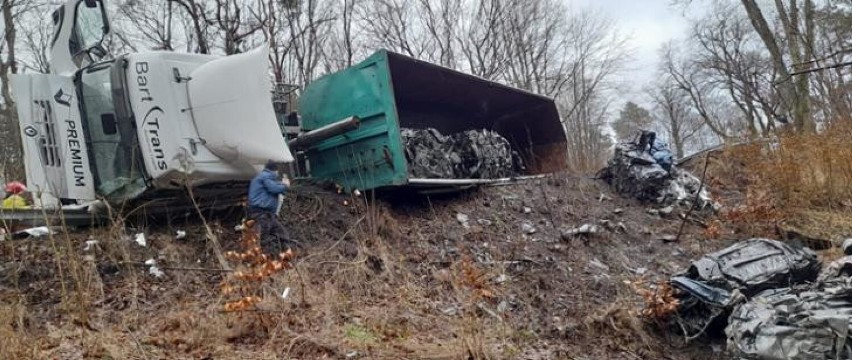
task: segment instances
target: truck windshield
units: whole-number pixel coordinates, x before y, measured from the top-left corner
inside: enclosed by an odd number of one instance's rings
[[[137,136],[131,117],[127,114],[116,114],[112,90],[115,79],[111,79],[111,67],[119,65],[113,62],[97,64],[82,71],[77,84],[81,100],[83,126],[87,134],[89,151],[91,155],[97,193],[109,200],[121,200],[133,198],[146,189]]]

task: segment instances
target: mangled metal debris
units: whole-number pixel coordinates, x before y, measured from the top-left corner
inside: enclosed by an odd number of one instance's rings
[[[692,264],[686,272],[671,279],[670,283],[677,291],[677,315],[675,320],[690,339],[713,329],[724,329],[728,350],[735,358],[768,360],[841,359],[852,359],[852,255],[834,261],[820,271],[821,263],[813,252],[806,248],[796,248],[775,240],[751,239],[706,256]]]
[[[523,165],[518,153],[512,149],[508,141],[498,133],[484,129],[478,130],[470,130],[454,134],[444,135],[434,128],[424,129],[402,129],[401,133],[411,176],[416,178],[443,179],[487,179],[506,178],[520,175],[523,171]]]
[[[636,142],[624,142],[616,145],[614,155],[609,161],[606,167],[599,172],[598,177],[604,180],[618,192],[624,195],[632,197],[644,202],[652,202],[664,205],[680,204],[689,206],[697,198],[699,203],[695,204],[701,209],[714,206],[711,200],[709,192],[702,185],[700,180],[685,170],[674,167],[667,170]]]
[[[728,350],[743,359],[793,360],[816,359],[852,359],[852,292],[852,256],[846,256],[831,263],[822,270],[816,282],[792,285],[785,288],[767,290],[755,296],[749,301],[738,306],[732,311],[726,331]]]
[[[815,280],[821,266],[814,252],[806,248],[795,248],[779,241],[758,238],[740,242],[722,250],[708,254],[693,263],[686,273],[687,277],[704,282],[710,285],[731,290],[738,289],[748,296],[765,289],[782,287],[805,282]]]
[[[815,280],[819,272],[821,265],[815,254],[808,249],[795,248],[775,240],[757,238],[744,241],[733,245],[725,249],[706,255],[692,264],[685,273],[677,275],[671,279],[671,285],[678,290],[680,327],[690,335],[700,334],[717,325],[723,328],[726,317],[737,304],[763,290],[783,287]]]
[[[769,290],[736,307],[730,317],[729,323],[725,331],[728,341],[728,349],[737,356],[744,359],[778,360],[847,359],[852,358],[852,332],[852,286],[849,281],[837,280],[830,283],[821,284],[816,289],[809,285],[801,285],[783,289]]]

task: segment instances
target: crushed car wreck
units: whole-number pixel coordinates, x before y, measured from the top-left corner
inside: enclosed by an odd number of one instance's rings
[[[821,264],[814,253],[808,249],[799,249],[775,240],[757,238],[744,241],[719,251],[708,254],[696,261],[682,274],[673,277],[670,282],[673,287],[679,290],[678,294],[680,325],[683,330],[692,336],[700,334],[707,330],[724,327],[724,317],[731,312],[733,307],[762,290],[783,287],[815,280],[819,272]]]
[[[703,335],[725,337],[729,354],[740,359],[798,360],[811,359],[852,359],[852,270],[852,256],[847,255],[823,267],[815,253],[807,248],[797,248],[775,240],[757,238],[740,242],[720,251],[708,254],[696,261],[683,273],[671,278],[670,285],[676,290],[677,314],[673,319],[690,340]]]
[[[838,279],[815,286],[807,285],[799,285],[788,288],[768,290],[756,296],[750,301],[736,307],[730,317],[726,332],[729,350],[742,359],[793,360],[818,359],[852,359],[852,340],[850,330],[852,323],[852,285],[847,279]]]
[[[785,288],[767,290],[756,295],[751,300],[736,307],[729,318],[729,323],[725,331],[729,351],[744,359],[796,360],[811,359],[852,359],[852,276],[852,256],[847,255],[832,262],[821,270],[816,282],[796,285]],[[852,247],[850,243],[846,241],[843,252],[848,254]]]
[[[598,177],[606,182],[618,192],[643,202],[652,202],[665,206],[675,204],[689,206],[694,199],[698,199],[698,208],[702,209],[715,206],[711,200],[709,192],[702,185],[700,180],[690,173],[671,165],[671,160],[660,156],[655,157],[651,153],[655,147],[646,150],[648,140],[643,139],[616,144],[613,157],[608,161],[607,166],[598,173]]]

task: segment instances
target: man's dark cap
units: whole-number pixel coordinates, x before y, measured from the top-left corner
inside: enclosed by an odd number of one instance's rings
[[[269,170],[278,170],[279,166],[280,165],[272,160],[268,160],[268,161],[264,167],[264,169]]]

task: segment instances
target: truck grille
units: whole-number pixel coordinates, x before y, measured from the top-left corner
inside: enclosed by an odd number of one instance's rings
[[[57,141],[56,126],[52,120],[52,110],[49,102],[43,101],[38,108],[40,113],[34,118],[36,126],[39,130],[37,139],[40,149],[42,162],[44,166],[58,167],[62,166],[59,146]]]

